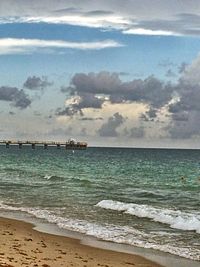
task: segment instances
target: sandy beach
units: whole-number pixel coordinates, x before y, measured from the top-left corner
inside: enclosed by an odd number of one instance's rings
[[[159,265],[139,256],[116,252],[95,248],[80,244],[79,240],[39,232],[33,229],[33,225],[25,222],[10,219],[0,218],[0,267],[19,267],[23,266],[28,267],[50,267],[70,266],[85,267],[120,267],[124,266],[147,267],[159,267]]]

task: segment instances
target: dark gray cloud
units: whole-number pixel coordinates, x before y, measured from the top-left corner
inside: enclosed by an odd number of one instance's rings
[[[182,111],[184,112],[173,113],[172,115],[173,121],[186,122],[189,120],[189,116],[188,112]]]
[[[84,108],[90,108],[99,109],[101,108],[104,101],[104,100],[97,97],[94,94],[90,93],[82,93],[84,94],[80,94],[81,98],[80,102],[76,105],[77,109],[80,110]]]
[[[88,16],[93,16],[91,17],[96,16],[103,16],[115,14],[113,12],[104,10],[94,10],[92,11],[87,12],[83,15]]]
[[[48,81],[47,77],[40,77],[42,78],[35,76],[31,76],[33,77],[28,77],[23,86],[24,86],[24,88],[32,90],[41,90],[47,87],[52,85],[53,83]]]
[[[149,118],[156,118],[157,114],[157,110],[152,108],[151,108],[145,113],[147,114]]]
[[[140,119],[147,122],[153,121],[156,122],[162,117],[163,112],[168,112],[168,118],[165,122],[169,121],[166,134],[173,138],[189,138],[193,136],[200,135],[200,127],[197,126],[200,116],[200,56],[187,66],[183,62],[182,67],[181,76],[179,80],[173,84],[164,82],[153,76],[148,77],[145,79],[136,79],[129,81],[123,81],[120,77],[119,73],[112,73],[104,71],[97,73],[92,73],[86,74],[82,73],[78,73],[74,75],[71,81],[70,86],[65,88],[71,99],[75,98],[77,101],[71,101],[69,105],[64,110],[60,109],[57,111],[57,115],[64,115],[73,116],[75,113],[81,115],[84,121],[84,116],[83,112],[84,108],[102,109],[104,103],[108,101],[112,104],[141,103],[146,105],[147,111],[140,115]],[[102,136],[117,136],[117,124],[121,125],[119,118],[116,115],[109,118],[108,122],[104,123],[98,133]],[[142,131],[140,128],[140,133],[142,136]],[[135,130],[134,128],[135,135],[137,135]]]
[[[199,106],[200,100],[200,85],[197,84],[195,85],[188,83],[180,82],[178,86],[176,88],[179,96],[179,100],[178,100],[174,103],[169,105],[169,112],[173,113],[177,113],[182,111],[192,111],[192,110],[196,111],[200,111],[200,104]]]
[[[147,110],[144,114],[143,112],[140,116],[140,120],[141,118],[142,120],[147,122],[152,121],[153,121],[157,118],[157,114],[158,110],[157,109],[149,108],[149,110]]]
[[[70,105],[63,109],[58,109],[56,113],[56,115],[61,116],[65,115],[68,116],[72,116],[76,114],[84,115],[82,109],[87,108],[99,109],[101,108],[104,101],[104,100],[97,97],[93,94],[89,93],[83,93],[82,95],[81,93],[80,100],[76,103],[70,104]]]
[[[71,106],[64,108],[65,109],[59,108],[56,110],[56,115],[59,116],[68,116],[72,117],[73,115],[78,114],[82,116],[83,116],[83,112],[80,110],[79,110],[73,106]]]
[[[104,71],[102,71],[98,73],[91,73],[87,74],[83,73],[78,73],[73,76],[71,83],[71,87],[72,93],[77,93],[77,94],[81,93],[81,94],[85,93],[100,94],[111,94],[113,90],[118,90],[118,88],[121,84],[121,81],[118,73],[112,73]]]
[[[13,101],[13,100],[16,96],[16,95],[18,92],[19,91],[18,88],[14,87],[13,87],[4,86],[0,87],[0,100],[7,101]]]
[[[87,121],[92,121],[99,120],[103,120],[103,118],[101,117],[83,117],[78,120]]]
[[[99,130],[97,132],[100,136],[105,137],[116,137],[120,134],[117,132],[117,128],[122,125],[125,121],[126,120],[122,115],[117,112],[113,116],[109,117],[107,122],[103,124]]]
[[[85,108],[91,108],[98,109],[102,108],[103,103],[109,99],[112,104],[119,103],[125,103],[136,102],[143,103],[147,104],[154,109],[157,109],[168,103],[172,97],[173,90],[174,90],[173,86],[169,83],[165,84],[158,79],[153,76],[151,76],[143,80],[141,79],[136,79],[129,82],[123,82],[120,78],[119,73],[112,73],[103,71],[98,73],[91,73],[87,74],[81,73],[75,74],[72,79],[69,87],[65,87],[62,91],[64,92],[68,92],[71,96],[80,98],[78,102],[69,105],[63,112],[63,114],[71,116],[78,113]],[[99,95],[104,96],[99,98]],[[60,113],[56,115],[61,115]]]
[[[167,129],[169,132],[171,138],[176,139],[187,139],[191,138],[195,136],[199,136],[200,132],[200,113],[195,111],[192,111],[187,114],[187,112],[184,116],[184,113],[173,114],[173,119],[167,128]]]
[[[67,8],[58,9],[51,12],[54,13],[58,13],[60,15],[67,14],[78,13],[82,11],[80,10],[82,9],[73,7],[69,7]]]
[[[22,90],[20,90],[17,88],[15,87],[3,86],[1,87],[0,88],[0,100],[2,101],[6,101],[11,102],[12,105],[18,108],[23,109],[27,108],[31,103],[31,101],[26,93]]]
[[[176,101],[174,101],[168,105],[168,110],[171,117],[171,121],[168,128],[170,137],[175,138],[190,138],[194,136],[200,135],[200,120],[199,122],[200,114],[200,77],[200,57],[197,57],[192,63],[192,64],[187,66],[183,63],[183,67],[182,75],[174,89],[176,93]]]
[[[23,90],[19,90],[16,95],[14,99],[13,105],[16,107],[19,107],[20,109],[24,109],[28,107],[29,105],[30,107],[31,102],[30,98],[29,100],[27,93],[26,95],[25,92]]]

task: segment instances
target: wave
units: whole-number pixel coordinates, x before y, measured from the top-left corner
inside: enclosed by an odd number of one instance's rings
[[[45,178],[43,179],[50,180],[63,180],[64,178],[64,177],[53,175],[47,175],[47,174],[41,177]]]
[[[200,234],[200,213],[193,211],[193,213],[185,212],[179,211],[181,210],[176,210],[161,208],[154,207],[149,205],[142,205],[131,203],[127,203],[110,200],[103,200],[96,204],[97,208],[98,207],[106,209],[119,211],[128,214],[133,215],[137,217],[146,218],[152,219],[153,221],[161,223],[170,225],[171,228],[188,231],[194,231]]]
[[[86,178],[82,178],[76,177],[77,178],[73,178],[70,180],[78,184],[80,184],[78,183],[85,185],[91,185],[92,183],[92,181]]]
[[[141,197],[148,198],[155,198],[153,199],[158,198],[156,199],[162,198],[162,199],[166,197],[168,197],[168,193],[167,195],[165,191],[160,191],[162,190],[155,192],[156,191],[145,190],[137,189],[139,190],[135,190],[134,192],[138,197],[143,198]]]
[[[95,237],[102,240],[132,245],[145,248],[149,248],[166,252],[190,259],[195,260],[200,260],[199,250],[195,248],[191,249],[190,247],[178,247],[176,241],[174,241],[174,244],[159,244],[152,239],[153,235],[145,233],[136,229],[126,226],[116,226],[112,224],[108,224],[102,225],[96,223],[92,223],[85,220],[66,218],[57,215],[51,211],[46,209],[34,208],[21,207],[11,206],[7,204],[0,202],[0,210],[23,212],[27,213],[37,218],[43,219],[47,222],[56,224],[59,228],[77,232],[91,236]]]

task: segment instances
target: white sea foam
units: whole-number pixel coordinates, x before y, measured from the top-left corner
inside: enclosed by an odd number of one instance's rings
[[[53,176],[51,175],[46,175],[45,174],[44,179],[50,180]]]
[[[172,228],[188,231],[195,231],[200,234],[200,213],[196,212],[195,211],[190,213],[188,212],[183,212],[179,210],[175,210],[155,207],[148,205],[142,205],[131,203],[126,203],[110,200],[101,200],[96,206],[101,208],[119,211],[122,212],[139,217],[152,219],[153,221],[162,223],[167,224]]]
[[[51,211],[47,209],[34,208],[20,207],[11,206],[7,204],[0,202],[0,210],[14,211],[19,212],[24,212],[32,215],[37,218],[43,219],[47,222],[56,224],[60,228],[69,230],[74,231],[98,238],[107,241],[111,241],[116,243],[120,243],[132,245],[145,248],[149,248],[162,251],[181,256],[187,258],[195,260],[200,260],[199,250],[195,248],[191,249],[190,247],[183,247],[177,246],[176,242],[169,244],[159,244],[153,240],[153,235],[145,233],[136,229],[126,226],[118,226],[111,224],[107,224],[101,225],[96,223],[92,223],[85,220],[72,219],[59,216],[55,214]]]

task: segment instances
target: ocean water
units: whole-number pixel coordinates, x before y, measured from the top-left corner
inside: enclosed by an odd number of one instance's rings
[[[50,148],[46,150],[38,146],[34,151],[29,147],[18,148],[13,146],[8,149],[0,145],[0,212],[22,213],[56,225],[60,228],[77,232],[103,240],[146,248],[150,248],[198,261],[200,260],[200,150],[137,149],[115,148],[89,148],[85,151],[67,151],[63,149]]]

